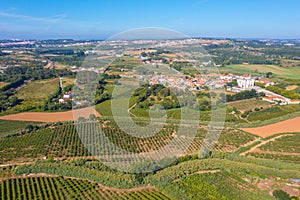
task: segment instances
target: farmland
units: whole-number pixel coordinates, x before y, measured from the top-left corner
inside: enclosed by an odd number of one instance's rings
[[[91,156],[90,152],[85,147],[82,143],[80,137],[93,137],[87,132],[83,133],[79,136],[75,125],[70,122],[53,128],[48,128],[35,131],[20,136],[4,138],[0,139],[0,158],[2,163],[14,160],[33,160],[47,156],[62,157]],[[126,134],[116,126],[105,121],[102,126],[106,125],[103,129],[105,136],[112,141],[117,146],[128,151],[137,153],[154,151],[169,143],[169,141],[174,139],[177,127],[172,125],[167,125],[158,133],[151,137],[141,138],[133,137]],[[225,128],[222,133],[218,142],[215,147],[215,151],[232,152],[238,149],[242,145],[250,142],[256,139],[256,136],[237,130],[230,128]],[[200,150],[207,131],[207,127],[199,127],[198,131],[188,150],[189,153],[196,153]],[[97,124],[87,123],[81,126],[89,130],[97,128]],[[191,140],[183,137],[178,140],[178,145],[185,143]],[[102,149],[100,152],[110,153],[111,149]]]
[[[53,79],[49,79],[36,81],[32,81],[25,85],[20,88],[17,92],[16,97],[23,100],[22,104],[16,106],[11,109],[10,112],[15,112],[26,111],[34,109],[38,110],[44,103],[47,99],[49,95],[55,93],[58,89],[59,85],[58,80],[57,78]]]
[[[0,120],[0,138],[3,134],[4,135],[11,133],[14,133],[20,131],[25,130],[28,125],[37,125],[40,123],[34,122],[17,121],[7,120]]]
[[[278,138],[274,140],[270,141],[265,144],[260,146],[253,151],[248,153],[248,155],[260,158],[264,158],[277,160],[293,162],[298,163],[300,162],[300,151],[299,146],[300,134],[298,133],[296,134],[289,134],[281,135],[282,137],[278,136]]]
[[[63,77],[62,79],[62,83],[63,87],[66,87],[67,85],[71,85],[75,83],[75,78]]]
[[[61,126],[55,129],[45,129],[30,133],[21,136],[4,138],[0,139],[1,149],[0,158],[2,163],[7,161],[23,159],[24,160],[32,160],[32,158],[38,158],[49,155],[54,155],[58,157],[63,156],[67,157],[72,156],[79,156],[89,155],[89,154],[82,144],[80,139],[75,131],[75,127],[71,125],[67,125],[65,126]]]
[[[248,158],[244,157],[229,156],[227,159],[222,158],[200,159],[196,157],[190,157],[183,158],[176,163],[162,170],[142,176],[137,176],[112,170],[98,161],[84,160],[81,159],[69,161],[42,161],[29,165],[17,167],[14,172],[17,176],[21,175],[38,174],[59,175],[65,177],[73,177],[79,179],[88,179],[103,185],[127,189],[134,187],[142,187],[149,184],[156,187],[165,194],[174,199],[182,199],[183,196],[193,199],[192,196],[205,190],[205,194],[215,194],[221,196],[225,196],[230,195],[234,199],[239,199],[241,190],[246,199],[272,199],[267,192],[270,192],[276,188],[268,188],[267,191],[260,191],[256,184],[268,177],[280,177],[280,181],[287,181],[288,177],[300,178],[299,165],[291,163],[287,163],[269,160]],[[188,181],[192,180],[199,180],[192,183]],[[72,188],[80,189],[76,185]],[[290,188],[296,188],[291,185]],[[178,190],[179,186],[182,189]]]
[[[271,199],[268,194],[260,191],[252,185],[244,183],[239,179],[235,176],[229,173],[223,172],[219,172],[215,173],[201,173],[188,176],[184,178],[177,182],[173,183],[171,187],[178,188],[181,193],[179,197],[187,197],[187,199],[195,199],[200,196],[204,199],[209,199],[210,196],[214,196],[218,199],[240,199],[238,198],[247,199],[260,199],[262,198],[267,199]]]
[[[195,38],[191,40],[175,40],[170,42],[171,46],[189,49],[187,53],[177,52],[193,60],[200,58],[192,54],[202,42],[206,50],[214,60],[201,63],[201,74],[188,62],[173,52],[160,49],[170,41],[148,41],[156,48],[147,48],[143,41],[125,41],[126,45],[133,44],[133,48],[125,52],[117,52],[117,42],[91,40],[87,41],[75,40],[33,40],[23,48],[8,46],[0,49],[1,72],[0,77],[1,104],[0,113],[0,199],[8,199],[173,199],[254,199],[261,200],[275,199],[273,191],[280,191],[287,194],[289,200],[297,200],[300,196],[300,156],[299,141],[300,105],[279,105],[280,102],[269,103],[262,100],[265,95],[253,90],[236,92],[232,89],[243,77],[235,74],[251,76],[256,80],[261,80],[261,87],[266,87],[262,82],[274,81],[276,89],[282,93],[287,90],[300,95],[299,41],[287,41],[295,45],[286,46],[286,41],[237,40],[233,39],[223,40],[199,39]],[[128,108],[118,103],[113,105],[114,110],[124,109],[124,116],[113,116],[112,111],[112,103],[118,96],[112,96],[114,89],[132,83],[133,79],[139,83],[130,98]],[[219,107],[226,115],[225,123],[220,125],[211,118],[222,116],[213,112]],[[234,74],[219,77],[215,74],[211,77],[206,67],[214,66],[222,73]],[[86,75],[95,76],[95,85],[89,84],[89,78],[74,78],[81,72]],[[180,76],[164,76],[164,67],[181,73]],[[158,113],[165,119],[151,118],[154,107],[159,104]],[[85,99],[90,88],[95,89],[95,101]],[[196,97],[194,102],[184,98],[183,91],[189,91]],[[103,53],[94,48],[99,44],[109,44]],[[114,61],[106,66],[102,64],[109,56],[113,56]],[[71,87],[74,83],[84,92],[80,93]],[[129,164],[133,170],[122,170],[122,166]],[[169,85],[180,89],[176,92],[169,89]],[[182,113],[186,113],[190,116],[182,121]],[[62,78],[63,91],[59,86],[59,78]],[[74,105],[79,108],[76,112],[71,110]],[[215,104],[211,100],[221,97]],[[220,90],[229,89],[223,94]],[[166,79],[170,83],[162,84]],[[147,80],[148,75],[154,79]],[[117,82],[124,78],[125,82]]]
[[[263,75],[267,73],[268,72],[272,72],[276,77],[287,78],[295,79],[299,78],[300,70],[299,68],[293,67],[282,67],[274,65],[256,65],[250,64],[252,65],[230,65],[220,68],[219,69],[221,73],[235,73],[246,74],[259,75]]]
[[[116,190],[101,186],[95,183],[84,180],[73,179],[60,177],[38,176],[33,177],[5,179],[0,181],[1,192],[0,193],[1,199],[29,199],[27,200],[36,199],[53,199],[57,200],[62,199],[92,199],[96,200],[101,199],[138,199],[142,198],[153,199],[161,199],[166,200],[171,199],[157,190],[150,187],[132,190]]]
[[[147,181],[159,187],[164,193],[168,194],[175,199],[181,199],[184,197],[190,197],[187,199],[193,199],[193,195],[199,194],[200,196],[202,191],[206,192],[201,195],[213,194],[221,196],[231,195],[229,199],[240,199],[241,195],[244,195],[244,199],[272,199],[272,197],[268,196],[267,192],[259,191],[255,184],[259,181],[264,180],[265,177],[280,176],[281,180],[291,176],[297,177],[300,173],[295,168],[296,164],[286,164],[276,161],[269,161],[261,159],[258,160],[247,158],[234,157],[229,160],[218,159],[216,158],[204,160],[196,160],[184,162],[170,167],[158,172],[152,176],[146,177]],[[271,192],[274,188],[268,188],[267,191]],[[241,194],[241,190],[243,190],[243,194]]]
[[[249,114],[245,117],[250,123],[249,125],[258,123],[262,124],[269,121],[273,123],[287,119],[293,118],[299,116],[300,106],[298,105],[288,105],[284,106],[272,105],[272,106],[264,108],[259,108],[257,111],[256,109],[248,110]]]
[[[228,106],[237,108],[239,110],[243,112],[243,111],[250,110],[254,110],[256,108],[266,108],[270,107],[270,103],[267,102],[262,100],[252,99],[248,99],[250,100],[243,100],[231,102],[228,103]]]
[[[294,118],[282,121],[276,123],[263,126],[259,127],[249,128],[242,128],[240,129],[257,135],[258,135],[262,137],[265,137],[280,133],[287,132],[299,132],[299,129],[300,117],[295,117],[297,118]]]
[[[274,141],[268,143],[260,148],[261,150],[268,151],[273,151],[291,153],[299,153],[300,155],[300,148],[299,144],[300,140],[300,134],[291,134],[293,135],[288,135],[284,137],[282,137]]]
[[[76,112],[79,115],[75,117],[73,115],[73,111],[55,112],[47,112],[49,113],[43,112],[22,112],[22,113],[0,116],[0,120],[11,120],[20,121],[39,122],[59,122],[72,121],[77,118],[76,117],[80,117],[89,118],[90,114],[96,114],[94,115],[98,117],[100,116],[94,109],[90,108],[84,108],[80,109],[77,109]]]

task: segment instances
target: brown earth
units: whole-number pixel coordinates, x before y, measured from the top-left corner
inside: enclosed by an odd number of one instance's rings
[[[267,137],[275,134],[287,132],[300,132],[300,117],[295,117],[297,118],[294,118],[286,120],[272,124],[259,127],[251,128],[241,128],[241,130],[263,137]]]
[[[89,118],[90,114],[95,114],[98,118],[100,115],[97,111],[92,108],[83,108],[81,109],[74,110],[62,112],[54,112],[50,113],[40,112],[26,112],[15,114],[8,115],[4,116],[0,116],[1,121],[2,120],[11,120],[21,121],[42,122],[53,122],[72,121],[77,118],[80,117]]]
[[[291,91],[289,90],[293,90],[299,87],[298,86],[298,85],[290,85],[286,87],[286,90]]]

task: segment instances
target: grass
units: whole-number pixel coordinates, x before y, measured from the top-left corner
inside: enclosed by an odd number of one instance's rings
[[[56,62],[54,66],[55,66],[55,69],[63,69],[69,67],[67,65],[57,62]]]
[[[115,87],[114,85],[105,85],[105,89],[109,91],[107,92],[110,94],[112,94]]]
[[[293,67],[287,68],[289,67],[281,67],[274,65],[254,65],[251,64],[247,65],[230,65],[220,68],[219,69],[221,73],[237,73],[242,74],[263,75],[267,73],[268,72],[272,72],[275,77],[289,78],[294,79],[298,79],[299,77],[300,72],[300,68]]]
[[[295,113],[300,111],[300,106],[298,105],[287,105],[285,106],[274,106],[269,108],[254,112],[250,113],[247,119],[250,121],[254,122],[255,121],[263,121],[282,116]]]
[[[281,62],[283,66],[294,67],[299,66],[300,62],[299,60],[293,60],[285,59],[281,59]]]
[[[282,121],[294,118],[300,116],[300,111],[296,111],[298,112],[288,113],[290,114],[285,114],[281,116],[262,121],[257,121],[249,123],[237,124],[235,124],[231,123],[227,125],[232,126],[236,128],[250,128],[263,126],[276,123]]]
[[[54,78],[56,79],[50,79],[38,81],[33,81],[24,87],[21,88],[17,93],[17,97],[22,99],[31,101],[40,102],[44,101],[52,92],[54,92],[58,85],[58,79]]]
[[[20,131],[25,129],[27,125],[36,125],[41,123],[33,122],[28,122],[18,121],[4,120],[0,120],[0,136],[3,136],[13,132]]]
[[[67,85],[71,85],[75,83],[75,78],[63,77],[62,79],[62,83],[63,87],[66,87]]]
[[[96,105],[95,108],[98,113],[99,113],[104,117],[110,117],[114,115],[112,115],[111,106],[111,100],[106,100],[108,101],[105,101],[101,103]]]
[[[256,108],[262,108],[260,107],[266,108],[270,106],[270,103],[267,102],[262,100],[252,99],[246,99],[248,100],[243,100],[239,101],[231,102],[228,103],[228,106],[237,108],[237,109],[241,111],[250,110],[250,109],[252,110]]]
[[[122,58],[118,58],[113,61],[110,65],[110,70],[113,71],[120,71],[118,70],[122,68],[127,69],[133,69],[135,67],[140,65],[141,63],[141,61],[140,60],[130,56],[123,56]]]
[[[49,79],[36,81],[32,81],[18,90],[16,95],[17,97],[18,98],[23,100],[23,102],[9,110],[13,113],[15,112],[22,111],[26,111],[38,108],[40,106],[48,99],[49,95],[54,93],[59,86],[57,77],[53,79]]]

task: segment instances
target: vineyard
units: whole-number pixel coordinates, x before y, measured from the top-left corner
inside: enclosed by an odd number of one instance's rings
[[[279,138],[274,141],[271,141],[258,148],[258,150],[254,152],[249,153],[250,157],[251,156],[262,158],[272,159],[276,160],[289,161],[300,163],[300,149],[299,145],[300,139],[300,134],[290,134]]]
[[[266,144],[260,147],[260,150],[265,151],[283,152],[294,153],[299,153],[300,155],[300,145],[299,147],[300,141],[300,134],[294,134],[290,135],[287,135],[283,137],[279,138],[274,141],[269,142]]]
[[[258,199],[256,200],[265,199],[273,199],[265,192],[261,191],[254,186],[242,180],[237,176],[227,172],[214,172],[208,173],[196,174],[183,178],[178,181],[176,181],[166,189],[168,190],[179,191],[172,197],[178,199],[212,199],[209,197],[213,196],[216,199]],[[177,190],[174,189],[177,188]]]
[[[63,199],[91,199],[99,200],[97,199],[111,200],[128,199],[132,200],[139,199],[160,199],[164,200],[171,199],[167,197],[167,196],[152,188],[139,189],[133,190],[120,190],[105,188],[95,183],[90,182],[85,180],[79,180],[71,179],[60,177],[28,177],[24,178],[16,178],[8,179],[0,181],[0,189],[1,187],[0,195],[1,199],[29,199],[27,200],[36,199],[56,199],[54,200]]]
[[[216,195],[221,198],[214,198],[218,199],[273,199],[266,193],[257,189],[251,180],[257,180],[258,178],[275,177],[287,178],[300,176],[298,165],[291,163],[285,163],[276,161],[243,157],[227,157],[232,161],[223,159],[211,159],[188,161],[164,169],[151,176],[146,177],[146,182],[156,186],[164,193],[175,199],[202,199],[211,199],[209,198],[205,198],[205,195]]]
[[[252,122],[257,121],[263,121],[268,120],[286,115],[299,111],[300,111],[300,106],[298,105],[287,105],[285,106],[272,106],[274,107],[264,109],[259,111],[253,112],[250,113],[247,119]]]
[[[178,136],[176,133],[178,126],[169,124],[164,126],[160,132],[154,129],[147,134],[155,134],[150,137],[137,137],[127,134],[118,128],[115,124],[105,121],[101,124],[103,132],[97,123],[83,123],[77,127],[81,130],[79,134],[74,123],[67,123],[53,127],[43,129],[39,130],[19,136],[4,137],[0,139],[0,162],[4,163],[13,160],[31,160],[34,158],[41,158],[46,156],[61,157],[74,157],[83,156],[100,155],[105,155],[118,154],[117,147],[132,153],[138,153],[155,151],[163,147],[176,138],[176,143],[174,143],[178,148],[192,142],[188,150],[191,153],[200,151],[203,140],[207,133],[207,127],[200,127],[195,137],[191,138],[183,136]],[[255,139],[255,136],[242,131],[225,127],[215,147],[215,151],[222,151],[231,152],[235,151],[238,147]],[[107,141],[112,142],[115,148],[106,145]],[[100,134],[93,135],[95,132]],[[84,141],[85,145],[81,142]]]
[[[53,128],[48,128],[29,133],[24,135],[1,138],[0,143],[0,162],[4,162],[12,160],[17,160],[20,158],[26,159],[31,158],[38,158],[43,156],[54,155],[59,157],[63,156],[67,157],[74,156],[86,156],[90,154],[88,152],[81,143],[80,139],[76,132],[74,125],[67,124]]]
[[[122,188],[126,189],[144,186],[149,184],[156,187],[165,194],[175,199],[179,199],[180,191],[187,191],[198,188],[196,192],[201,192],[198,187],[197,184],[211,185],[216,189],[209,187],[207,189],[217,190],[221,195],[232,194],[226,190],[225,185],[231,186],[237,183],[246,193],[250,193],[257,196],[257,191],[251,186],[240,178],[243,177],[279,177],[286,179],[291,177],[296,178],[300,178],[299,165],[291,163],[285,163],[276,161],[236,156],[227,153],[227,159],[221,159],[217,158],[189,160],[182,160],[178,163],[156,172],[147,174],[132,174],[115,171],[107,167],[99,161],[86,160],[64,161],[56,161],[52,162],[46,161],[40,161],[30,165],[19,166],[14,171],[17,176],[35,174],[48,174],[57,175],[61,177],[75,177],[78,179],[87,179],[105,186],[112,187]],[[200,177],[199,181],[195,182],[196,186],[185,188],[184,184],[188,179],[187,177],[202,173],[203,172],[207,173],[214,172],[218,172],[214,178],[208,178],[214,175],[207,176],[203,174],[204,182]],[[240,188],[232,188],[236,191],[235,196]],[[181,182],[184,185],[176,185]],[[181,187],[182,190],[174,189]]]

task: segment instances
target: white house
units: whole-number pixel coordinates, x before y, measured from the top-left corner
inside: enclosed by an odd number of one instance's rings
[[[296,99],[294,99],[286,101],[289,103],[287,104],[300,104],[300,100]]]
[[[250,77],[241,77],[237,79],[238,86],[244,90],[250,89],[254,87],[254,84],[255,80],[249,76]]]

